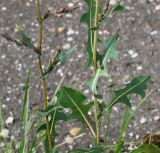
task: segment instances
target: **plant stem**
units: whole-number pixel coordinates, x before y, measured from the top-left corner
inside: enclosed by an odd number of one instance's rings
[[[107,123],[107,127],[105,131],[105,137],[104,142],[105,146],[108,146],[109,145],[108,140],[110,129],[110,125],[111,117],[112,109],[107,112],[106,113]],[[105,153],[107,153],[108,152],[106,147],[105,149]]]
[[[95,114],[96,130],[96,140],[98,145],[100,145],[100,131],[99,127],[98,116],[99,110],[96,96],[94,94],[94,108]],[[95,29],[94,32],[93,48],[93,75],[95,75],[97,68],[97,29]],[[94,26],[97,27],[98,27],[98,18],[99,4],[99,0],[96,0],[96,5],[95,16],[94,23],[95,21]]]
[[[43,23],[40,10],[40,2],[41,1],[37,0],[36,8],[38,23],[39,21],[39,42],[38,47],[40,54],[42,51],[42,35],[43,37],[42,32],[43,28],[42,25]],[[42,80],[43,95],[44,101],[44,109],[48,108],[47,107],[47,96],[46,85],[45,78],[40,79]],[[50,148],[50,150],[51,152],[53,147],[50,133],[50,128],[48,118],[48,116],[46,116],[46,124],[47,130],[48,140]],[[38,56],[38,62],[40,77],[44,76],[43,75],[43,71],[42,64],[41,56]]]

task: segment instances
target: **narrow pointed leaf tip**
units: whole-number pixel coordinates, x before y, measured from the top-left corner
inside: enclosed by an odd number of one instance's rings
[[[66,108],[70,108],[72,112],[72,113],[68,115],[68,119],[77,119],[79,120],[88,127],[91,131],[94,137],[95,137],[95,133],[89,121],[89,118],[88,113],[91,108],[93,105],[93,103],[89,103],[85,105],[84,102],[86,100],[86,96],[85,96],[81,93],[78,91],[71,88],[66,87],[62,87],[58,93],[57,95],[57,99],[59,99],[59,103],[62,107]]]
[[[83,0],[87,3],[88,7],[88,12],[82,15],[80,19],[80,23],[84,23],[87,24],[88,28],[88,34],[87,49],[88,61],[87,66],[90,66],[93,62],[93,58],[92,60],[93,55],[92,50],[93,38],[94,34],[93,30],[90,29],[93,27],[93,23],[95,12],[95,0]]]
[[[21,40],[22,44],[27,47],[33,50],[36,54],[41,55],[41,53],[38,49],[38,48],[35,47],[31,38],[28,37],[24,32],[20,30],[19,33],[20,31]]]
[[[119,12],[124,10],[124,6],[122,4],[118,3],[119,4],[114,5],[112,9],[111,10],[106,12],[106,14],[103,14],[101,18],[100,17],[99,26],[100,26],[102,22],[105,22],[103,21],[108,20],[109,16],[110,18],[114,12]]]
[[[86,82],[86,84],[90,89],[93,93],[97,95],[98,93],[97,89],[98,83],[99,78],[103,76],[105,77],[109,77],[110,75],[108,73],[107,66],[107,62],[111,59],[118,60],[118,53],[116,49],[116,46],[119,39],[119,34],[115,34],[112,39],[108,40],[105,40],[103,43],[103,44],[105,48],[104,53],[101,55],[99,55],[100,60],[101,58],[99,68],[97,70],[95,74],[92,78],[92,79]]]
[[[123,103],[128,106],[131,107],[131,105],[130,100],[128,96],[132,94],[136,94],[142,96],[140,97],[145,97],[145,91],[147,84],[150,80],[151,77],[149,76],[140,76],[135,78],[122,89],[116,90],[114,92],[115,95],[111,103],[107,108],[107,110],[111,109],[115,104],[119,103]]]

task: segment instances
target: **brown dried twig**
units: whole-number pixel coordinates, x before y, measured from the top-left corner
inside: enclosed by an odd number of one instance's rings
[[[0,35],[7,40],[14,43],[19,46],[23,46],[24,45],[17,40],[12,38],[6,33],[1,33]]]
[[[66,14],[74,12],[74,11],[80,7],[77,6],[73,8],[60,8],[58,11],[52,12],[49,10],[48,9],[47,14],[46,12],[42,19],[44,20],[51,16],[62,17],[63,14]]]

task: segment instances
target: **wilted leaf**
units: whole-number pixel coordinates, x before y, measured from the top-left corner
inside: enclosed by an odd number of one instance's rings
[[[99,22],[99,27],[101,23],[106,20],[115,12],[119,11],[123,11],[124,10],[124,6],[119,3],[115,5],[114,5],[112,9],[108,12],[105,13],[107,14],[103,14],[100,19]]]
[[[41,55],[40,51],[35,47],[32,40],[31,41],[31,37],[30,39],[23,31],[20,31],[21,39],[22,44],[29,48],[33,50],[36,54]]]
[[[62,51],[64,52],[60,51],[58,52],[55,57],[46,69],[43,75],[43,77],[45,77],[52,72],[55,67],[58,63],[62,63],[65,62],[66,58],[75,51],[76,46],[73,47],[66,51]]]
[[[83,104],[86,99],[86,96],[85,96],[81,93],[78,91],[71,88],[63,87],[62,87],[58,93],[57,96],[58,100],[59,98],[60,105],[64,107],[65,108],[70,108],[72,111],[72,113],[68,115],[68,119],[78,119],[84,124],[88,126],[88,127],[91,131],[93,135],[94,137],[95,135],[95,133],[88,119],[89,119],[88,115],[88,111],[90,110],[93,105],[93,103],[89,103],[86,105]]]
[[[116,49],[116,45],[118,41],[119,36],[117,33],[111,40],[107,41],[107,40],[103,42],[105,49],[103,55],[99,55],[100,57],[98,58],[102,60],[100,60],[100,65],[92,79],[86,82],[86,83],[94,94],[98,94],[97,87],[98,82],[99,78],[103,76],[108,77],[109,75],[107,69],[107,63],[109,59],[118,59],[118,53]]]
[[[146,88],[146,86],[149,80],[150,80],[150,76],[140,76],[135,78],[132,81],[126,85],[126,87],[125,87],[122,89],[121,89],[114,91],[115,96],[114,97],[111,103],[107,108],[107,110],[111,109],[116,103],[123,103],[130,107],[131,107],[130,99],[127,97],[132,94],[136,94],[141,96],[144,97],[145,95],[145,91],[144,91]]]
[[[93,0],[84,0],[88,5],[88,10],[89,8],[88,12],[81,16],[80,21],[82,23],[86,23],[88,27],[88,39],[87,46],[88,62],[88,66],[90,66],[93,62],[93,58],[92,60],[93,56],[92,50],[93,38],[94,34],[93,30],[90,29],[93,27],[93,21],[95,13],[95,1]]]

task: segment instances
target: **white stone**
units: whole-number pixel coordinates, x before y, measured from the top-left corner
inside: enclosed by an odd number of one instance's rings
[[[128,53],[131,57],[132,58],[136,58],[138,55],[138,53],[133,50],[129,50]]]
[[[69,143],[67,144],[72,144],[73,142],[73,138],[68,135],[67,135],[64,140],[64,142]]]
[[[92,114],[91,110],[90,112],[89,110],[88,115],[91,116]]]
[[[73,38],[72,37],[68,37],[67,40],[68,42],[72,42],[73,40]]]
[[[11,115],[10,117],[8,117],[5,123],[8,125],[9,124],[13,124],[14,119]]]
[[[160,4],[158,5],[156,5],[155,8],[156,11],[160,11]]]
[[[147,120],[145,117],[142,117],[140,121],[140,123],[144,124],[145,122],[146,124]]]
[[[9,131],[6,127],[5,129],[2,129],[0,134],[2,137],[7,138],[9,137]]]
[[[2,11],[6,11],[8,9],[6,7],[2,7],[1,9]]]
[[[71,29],[68,29],[67,35],[71,35],[75,33],[75,31],[74,30],[70,28]]]
[[[114,5],[118,2],[116,0],[110,0],[110,5]]]
[[[157,121],[160,119],[160,116],[154,116],[154,120]]]
[[[143,68],[140,64],[138,67],[137,65],[137,70],[139,70],[139,71],[143,69]]]
[[[66,14],[66,17],[71,18],[72,16],[72,14]]]
[[[63,45],[63,49],[66,50],[72,47],[71,46],[69,43],[67,43]]]
[[[28,2],[26,2],[26,6],[28,6],[29,8],[30,4],[29,2]]]
[[[73,7],[74,5],[71,1],[69,4],[68,2],[68,7]]]
[[[154,30],[156,31],[152,31],[150,34],[150,35],[154,35],[158,34],[158,31]]]

